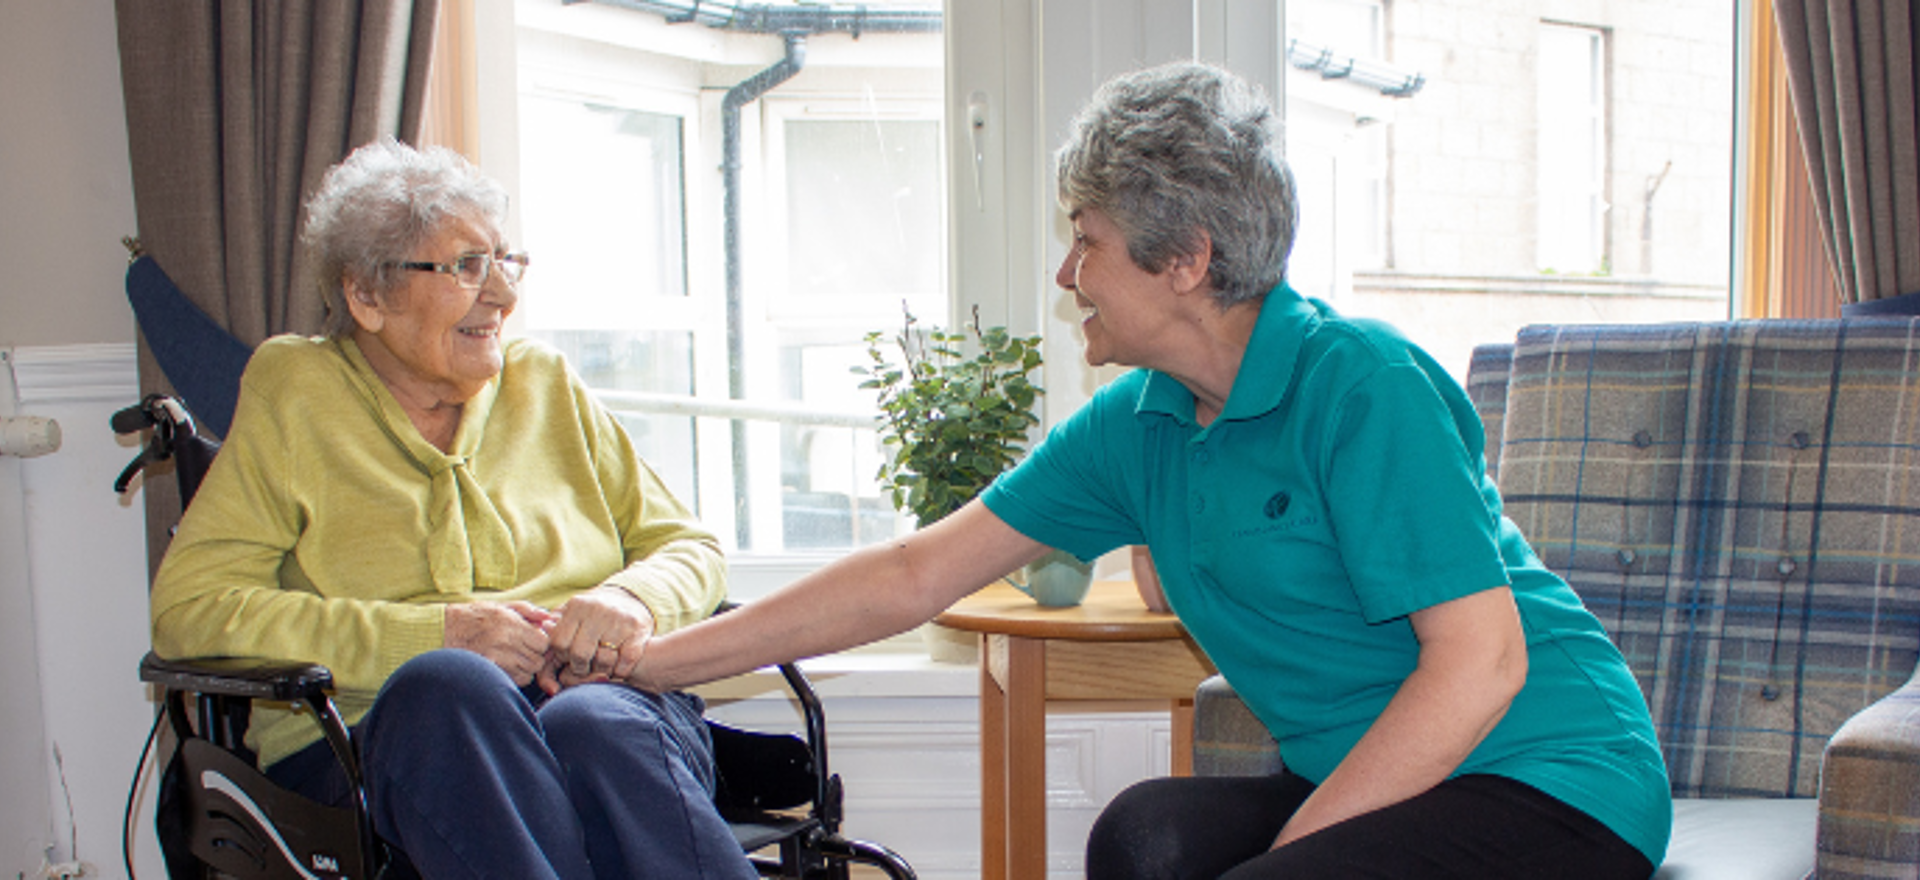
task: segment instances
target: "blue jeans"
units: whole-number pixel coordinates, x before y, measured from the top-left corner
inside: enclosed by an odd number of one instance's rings
[[[653,694],[615,683],[577,686],[548,698],[536,688],[519,689],[497,665],[470,651],[447,649],[428,652],[404,664],[387,682],[355,732],[375,831],[427,878],[754,878],[756,874],[712,803],[715,772],[700,699],[683,693]],[[347,793],[345,779],[325,743],[317,743],[267,769],[274,781],[319,801],[341,803]]]

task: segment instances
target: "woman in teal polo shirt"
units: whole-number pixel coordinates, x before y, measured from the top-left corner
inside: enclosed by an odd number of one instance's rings
[[[742,611],[653,639],[633,681],[651,689],[679,687],[796,656],[820,654],[904,630],[1054,546],[1088,559],[1123,545],[1150,546],[1169,605],[1278,741],[1287,769],[1271,778],[1151,779],[1124,792],[1105,809],[1088,840],[1089,877],[1647,878],[1665,853],[1671,812],[1667,780],[1644,700],[1619,654],[1567,584],[1543,567],[1509,520],[1484,469],[1482,426],[1462,389],[1427,355],[1386,324],[1343,317],[1283,284],[1296,214],[1291,176],[1276,153],[1270,110],[1246,84],[1212,67],[1181,63],[1131,74],[1102,87],[1057,158],[1062,202],[1073,220],[1074,241],[1056,279],[1083,310],[1087,362],[1140,367],[1105,387],[976,502],[905,539],[865,549]]]

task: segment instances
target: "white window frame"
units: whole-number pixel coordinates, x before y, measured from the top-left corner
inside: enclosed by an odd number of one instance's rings
[[[511,103],[516,107],[521,93],[560,99],[574,99],[680,118],[684,209],[683,228],[687,237],[685,296],[647,297],[650,321],[662,332],[690,334],[694,358],[692,366],[695,389],[726,388],[728,369],[724,355],[727,335],[720,250],[714,236],[697,234],[696,230],[720,226],[715,173],[701,173],[709,147],[708,132],[703,129],[699,83],[691,81],[677,86],[633,78],[536,67],[534,82],[517,82]],[[730,531],[734,488],[730,472],[717,472],[695,482],[699,508],[720,513],[710,526],[722,533]],[[706,417],[695,426],[695,450],[699,459],[725,461],[729,455],[727,419]],[[510,331],[524,334],[524,315],[515,315]],[[516,160],[520,134],[516,125],[512,132]],[[512,176],[516,181],[520,178],[516,161]],[[508,43],[514,39],[509,21]]]
[[[765,161],[767,210],[762,213],[766,217],[788,217],[786,122],[798,120],[860,122],[877,115],[874,104],[858,95],[835,94],[792,97],[773,93],[760,99]],[[839,297],[826,301],[812,299],[803,307],[781,307],[792,302],[789,280],[790,236],[762,233],[767,245],[756,250],[763,258],[749,270],[755,289],[773,292],[768,301],[777,305],[768,313],[769,322],[842,321],[863,310],[862,302],[852,297]],[[887,121],[941,122],[943,104],[938,93],[910,97],[891,97],[878,107],[877,114]],[[946,253],[939,254],[941,272],[948,272]]]

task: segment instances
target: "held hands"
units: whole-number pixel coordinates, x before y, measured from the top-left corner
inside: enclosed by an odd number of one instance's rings
[[[443,643],[446,647],[466,649],[486,657],[504,670],[517,685],[527,685],[546,667],[549,636],[545,630],[559,618],[553,613],[524,601],[505,602],[475,601],[445,606]]]
[[[621,587],[604,585],[577,595],[560,606],[552,623],[547,628],[546,660],[536,676],[542,688],[550,695],[572,685],[595,681],[626,680],[639,665],[654,630],[654,618],[645,604]]]
[[[443,645],[472,651],[499,665],[520,687],[536,681],[549,695],[572,685],[594,681],[626,679],[640,663],[655,624],[648,607],[622,588],[604,585],[576,596],[552,612],[523,601],[500,602],[476,601],[449,605],[445,607]]]

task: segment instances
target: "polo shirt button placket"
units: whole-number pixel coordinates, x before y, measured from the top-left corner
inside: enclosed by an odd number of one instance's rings
[[[1206,465],[1211,461],[1211,453],[1206,448],[1194,448],[1190,458],[1197,469]],[[1191,507],[1192,513],[1197,515],[1206,512],[1206,499],[1197,490],[1191,494]],[[1200,475],[1196,470],[1195,477],[1198,485]]]

